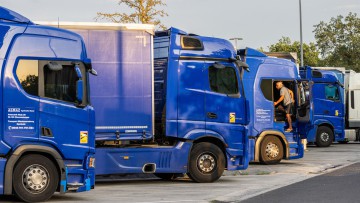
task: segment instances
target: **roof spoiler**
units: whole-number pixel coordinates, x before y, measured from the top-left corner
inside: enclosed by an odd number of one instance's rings
[[[28,24],[33,24],[29,19],[13,11],[6,8],[0,6],[0,20],[4,20],[8,21],[21,23]]]

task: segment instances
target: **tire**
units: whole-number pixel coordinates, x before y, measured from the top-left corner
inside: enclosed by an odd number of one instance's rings
[[[224,154],[221,149],[217,146],[211,143],[201,142],[194,145],[190,153],[189,167],[187,175],[195,182],[202,183],[206,183],[213,182],[219,179],[222,175],[224,171],[225,165],[225,158]]]
[[[261,143],[260,150],[260,163],[267,165],[271,165],[280,163],[284,155],[284,149],[282,143],[279,138],[275,136],[269,135],[270,136],[266,136]]]
[[[53,162],[48,158],[44,156],[35,154],[33,155],[27,155],[21,158],[17,163],[14,169],[13,174],[13,187],[15,195],[20,199],[26,202],[39,202],[48,200],[52,196],[56,190],[58,186],[59,181],[59,177],[57,169]]]
[[[316,140],[315,144],[319,147],[328,147],[332,144],[334,137],[333,133],[331,129],[325,126],[321,126],[317,128]]]

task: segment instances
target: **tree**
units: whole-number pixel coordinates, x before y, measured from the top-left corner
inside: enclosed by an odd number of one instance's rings
[[[298,64],[300,61],[300,41],[294,41],[293,43],[289,37],[282,37],[278,42],[268,47],[270,52],[296,52],[298,57]],[[304,65],[314,66],[318,66],[319,60],[319,53],[314,43],[308,43],[310,44],[303,43],[304,61]]]
[[[25,79],[26,80],[22,80],[21,83],[22,86],[27,93],[29,93],[33,95],[38,95],[38,76],[34,75],[27,75]]]
[[[168,14],[163,10],[157,8],[160,6],[167,6],[162,0],[121,0],[117,3],[120,5],[124,5],[130,8],[133,12],[129,14],[127,13],[106,13],[98,12],[97,15],[96,20],[102,19],[109,20],[116,23],[134,23],[153,24],[163,29],[167,29],[161,22],[158,18],[168,16]]]
[[[331,66],[344,67],[356,70],[360,70],[360,18],[355,14],[350,12],[345,18],[340,15],[335,18],[334,17],[328,22],[324,22],[322,21],[318,24],[314,26],[315,28],[314,30],[317,46],[320,51],[322,58],[323,58],[322,63],[323,66]]]

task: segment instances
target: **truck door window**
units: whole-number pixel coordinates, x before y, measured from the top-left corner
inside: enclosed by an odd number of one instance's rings
[[[272,95],[273,90],[272,89],[272,79],[262,79],[260,84],[261,90],[264,96],[267,100],[271,101],[273,100]]]
[[[16,72],[18,79],[25,92],[31,95],[38,96],[38,76],[39,78],[38,69],[38,61],[36,60],[20,60],[17,67]]]
[[[26,93],[35,96],[45,97],[59,100],[73,103],[77,103],[76,91],[76,83],[79,79],[75,70],[75,65],[70,61],[59,61],[53,62],[46,60],[31,60],[21,59],[17,65],[16,74],[20,84]],[[87,76],[84,64],[80,64],[79,67],[82,73],[82,80],[87,84]],[[83,90],[83,100],[82,104],[87,104],[88,99],[87,96],[87,85],[84,85]],[[54,63],[58,64],[59,70],[50,70],[49,65],[50,63]]]
[[[73,65],[63,65],[63,69],[61,70],[54,71],[49,69],[47,65],[45,65],[43,70],[44,76],[44,96],[50,98],[56,99],[69,102],[76,102],[76,87],[77,75]]]
[[[328,85],[326,86],[325,87],[325,93],[326,99],[333,100],[339,100],[339,92],[337,86],[332,85]]]
[[[230,67],[226,67],[222,69],[216,68],[212,66],[210,67],[209,68],[209,77],[210,87],[211,91],[228,95],[232,95],[239,94],[238,85],[238,83],[235,69]]]

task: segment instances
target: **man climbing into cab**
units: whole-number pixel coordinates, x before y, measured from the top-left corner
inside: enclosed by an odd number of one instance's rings
[[[289,125],[288,129],[284,130],[287,132],[291,132],[293,130],[292,126],[292,122],[291,118],[293,106],[293,95],[292,91],[287,88],[285,87],[281,81],[280,81],[276,83],[276,90],[277,88],[280,92],[280,97],[278,101],[274,102],[274,106],[276,106],[281,102],[283,102],[284,109],[286,113],[286,117]],[[291,93],[289,92],[291,91]]]

